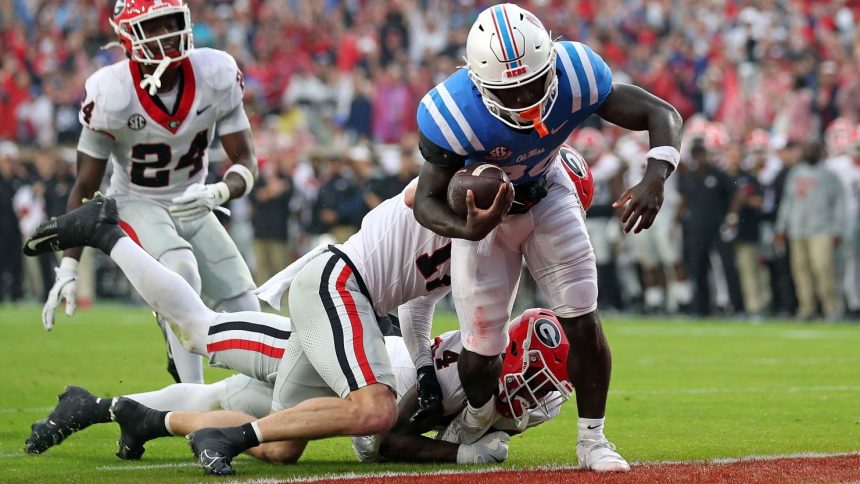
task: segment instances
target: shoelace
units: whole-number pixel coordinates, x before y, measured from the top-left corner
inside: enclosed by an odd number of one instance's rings
[[[587,447],[591,449],[596,448],[606,448],[612,451],[615,451],[616,447],[614,444],[605,439],[602,440],[584,439],[578,442],[584,446],[582,447]]]

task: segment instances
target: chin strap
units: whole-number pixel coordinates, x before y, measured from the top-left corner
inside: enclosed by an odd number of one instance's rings
[[[148,91],[151,96],[155,95],[161,86],[161,77],[173,60],[168,57],[164,57],[159,63],[153,74],[144,74],[144,78],[140,83],[141,88]]]
[[[532,122],[534,128],[540,137],[543,137],[549,134],[549,130],[545,124],[541,119],[542,110],[540,104],[527,110],[520,112],[519,115],[523,118]]]

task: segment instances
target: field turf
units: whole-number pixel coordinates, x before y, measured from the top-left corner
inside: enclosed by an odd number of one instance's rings
[[[614,368],[607,415],[607,435],[630,462],[696,461],[723,458],[806,453],[843,453],[860,451],[860,324],[804,324],[770,321],[755,325],[734,321],[693,321],[605,317],[604,324],[613,352]],[[141,307],[100,305],[95,309],[80,311],[71,320],[60,314],[54,330],[46,334],[41,326],[38,306],[0,308],[0,482],[167,482],[210,481],[194,463],[184,440],[177,438],[150,442],[142,461],[126,462],[115,458],[116,424],[93,426],[40,456],[26,455],[21,451],[31,423],[47,415],[65,384],[78,384],[101,396],[154,390],[172,382],[166,371],[162,338],[151,314]],[[284,479],[347,472],[428,472],[447,468],[439,465],[357,464],[347,439],[331,439],[311,444],[299,465],[278,468],[243,457],[236,459],[237,479]],[[546,465],[575,466],[576,407],[571,401],[556,420],[512,439],[509,460],[501,467],[522,468]],[[456,324],[450,315],[437,316],[436,331],[452,329]],[[207,382],[226,376],[226,371],[208,369]]]

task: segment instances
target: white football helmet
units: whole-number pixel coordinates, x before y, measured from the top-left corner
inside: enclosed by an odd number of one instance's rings
[[[548,133],[543,122],[549,114],[558,94],[558,80],[555,68],[556,52],[550,34],[533,14],[514,4],[507,3],[493,6],[481,12],[469,32],[466,45],[466,61],[470,78],[478,89],[486,106],[491,114],[507,125],[516,129],[535,128],[542,137]],[[518,94],[516,105],[511,105],[511,99]]]

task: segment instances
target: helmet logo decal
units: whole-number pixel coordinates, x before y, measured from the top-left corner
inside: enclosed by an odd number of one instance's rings
[[[519,60],[524,53],[520,54],[518,45],[516,41],[516,37],[508,19],[506,10],[503,5],[492,7],[493,11],[492,16],[497,37],[498,38],[502,56],[499,60],[507,63],[509,69],[513,69],[523,67]]]
[[[115,16],[119,15],[122,11],[125,6],[125,0],[117,0],[114,7],[113,14]]]
[[[534,331],[539,340],[545,345],[550,348],[558,347],[561,343],[561,332],[557,325],[547,319],[538,319],[534,325]]]
[[[562,160],[569,170],[579,177],[584,178],[585,176],[584,161],[579,153],[569,149],[562,147],[560,151]]]

